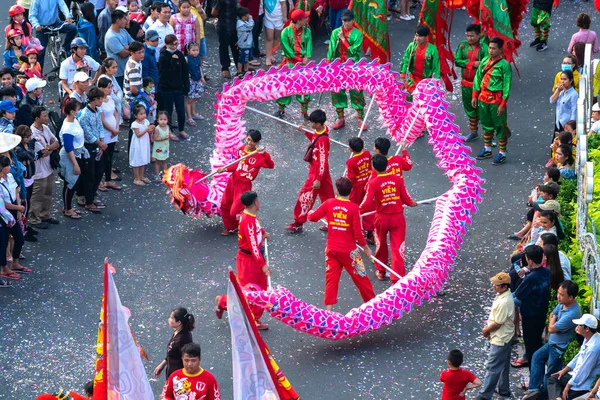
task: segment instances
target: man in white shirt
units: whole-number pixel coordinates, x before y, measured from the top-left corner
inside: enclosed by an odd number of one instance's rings
[[[566,367],[551,376],[548,381],[548,395],[550,400],[572,400],[589,392],[595,379],[600,373],[600,335],[597,333],[598,323],[597,319],[591,314],[583,314],[581,318],[577,319],[573,319],[573,323],[577,325],[575,329],[576,333],[584,337],[584,341],[579,352]]]
[[[89,73],[90,71],[95,72],[99,71],[100,64],[91,57],[86,55],[88,45],[84,39],[79,37],[72,40],[71,45],[71,49],[72,55],[63,61],[60,66],[59,77],[63,89],[69,96],[72,92],[72,85],[75,74],[79,71],[83,71]]]
[[[164,45],[164,41],[165,37],[169,34],[174,34],[174,29],[169,23],[171,16],[171,9],[167,3],[161,3],[160,7],[160,11],[158,19],[149,29],[154,30],[159,34],[159,41],[156,47],[156,59],[159,59],[160,52]]]

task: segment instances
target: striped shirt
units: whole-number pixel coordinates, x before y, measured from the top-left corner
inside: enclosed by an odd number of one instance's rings
[[[124,86],[125,96],[127,100],[132,100],[135,96],[131,92],[131,86],[137,86],[138,90],[142,90],[143,83],[142,72],[142,64],[133,60],[130,58],[126,65],[124,76]]]

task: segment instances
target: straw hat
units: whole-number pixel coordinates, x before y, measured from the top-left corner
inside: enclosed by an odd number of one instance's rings
[[[16,135],[3,132],[0,132],[0,153],[8,152],[9,151],[16,147],[21,141],[21,137]]]

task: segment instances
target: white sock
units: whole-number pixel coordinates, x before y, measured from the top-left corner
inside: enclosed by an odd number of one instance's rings
[[[491,147],[489,146],[484,146],[485,151],[491,151]]]

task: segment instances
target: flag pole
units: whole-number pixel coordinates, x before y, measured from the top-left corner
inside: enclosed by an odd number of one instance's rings
[[[417,200],[417,204],[421,205],[422,204],[430,204],[442,196],[437,196],[435,197],[426,199],[418,201]],[[360,215],[361,218],[367,216],[371,215],[376,213],[376,211],[369,211],[371,212],[367,212]]]
[[[404,137],[400,143],[398,148],[395,154],[397,156],[403,148],[405,144],[408,134],[412,129],[416,121],[418,116],[420,116],[420,112],[418,111],[417,111],[410,124],[404,136]]]
[[[254,154],[258,151],[258,149],[246,155],[229,163],[222,167],[220,168],[226,168],[235,164],[249,157]],[[209,178],[219,173],[218,170],[217,170],[199,179],[194,183],[197,184],[208,179]]]
[[[267,264],[270,268],[269,260],[268,245],[268,239],[265,238],[264,242],[265,254],[265,259]],[[271,291],[272,291],[272,286],[270,273],[268,276],[267,274],[268,282],[268,290]]]
[[[373,105],[375,98],[375,94],[373,94],[366,113],[360,128],[358,135],[359,139],[364,129],[364,127],[365,125]]]

